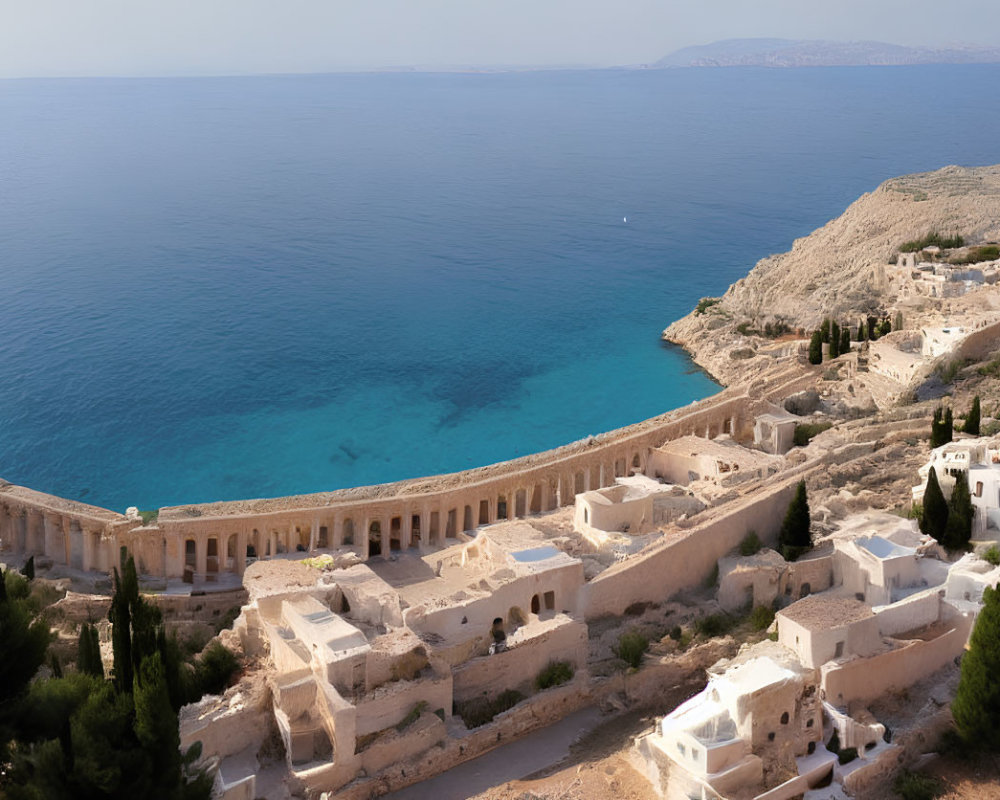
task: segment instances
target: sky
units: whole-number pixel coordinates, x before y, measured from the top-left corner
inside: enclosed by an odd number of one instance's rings
[[[1000,4],[994,0],[951,0],[942,14],[941,0],[0,0],[0,77],[195,75],[318,72],[400,66],[607,66],[649,63],[681,47],[729,38],[766,37],[882,40],[900,44],[1000,44]]]

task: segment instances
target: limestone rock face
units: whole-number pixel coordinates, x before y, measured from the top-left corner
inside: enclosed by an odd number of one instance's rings
[[[856,319],[863,314],[887,312],[895,298],[887,296],[886,265],[894,261],[900,245],[934,231],[947,235],[960,232],[968,244],[1000,241],[1000,165],[972,168],[951,166],[932,172],[893,178],[856,201],[840,216],[808,236],[795,241],[791,251],[762,259],[747,276],[732,285],[718,304],[701,313],[693,312],[666,328],[664,338],[688,348],[697,358],[700,349],[718,349],[719,334],[731,333],[743,322],[758,330],[768,322],[783,321],[792,328],[815,329],[827,315]]]

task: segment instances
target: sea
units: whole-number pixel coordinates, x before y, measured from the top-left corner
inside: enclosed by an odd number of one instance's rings
[[[650,417],[710,395],[720,387],[659,335],[705,296],[719,295],[765,255],[785,250],[888,177],[950,165],[1000,162],[1000,65],[865,68],[613,70],[470,74],[401,73],[217,78],[0,80],[0,476],[10,482],[117,510],[329,490],[465,469],[544,450]]]

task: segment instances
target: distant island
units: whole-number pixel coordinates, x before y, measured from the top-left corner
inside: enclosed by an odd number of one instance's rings
[[[651,68],[749,66],[779,68],[822,66],[855,66],[980,63],[1000,63],[1000,48],[988,48],[975,46],[943,47],[911,47],[875,41],[845,42],[818,40],[794,40],[771,38],[753,38],[724,40],[702,45],[682,48],[651,64]]]

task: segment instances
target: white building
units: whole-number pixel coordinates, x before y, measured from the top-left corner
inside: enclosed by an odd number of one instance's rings
[[[1000,536],[1000,440],[988,437],[953,441],[932,450],[930,460],[919,469],[920,483],[911,490],[915,502],[922,502],[930,469],[934,468],[937,479],[945,496],[950,497],[956,478],[964,475],[968,481],[972,503],[976,510],[973,527],[973,535],[980,537],[988,530],[994,531],[993,538]]]

